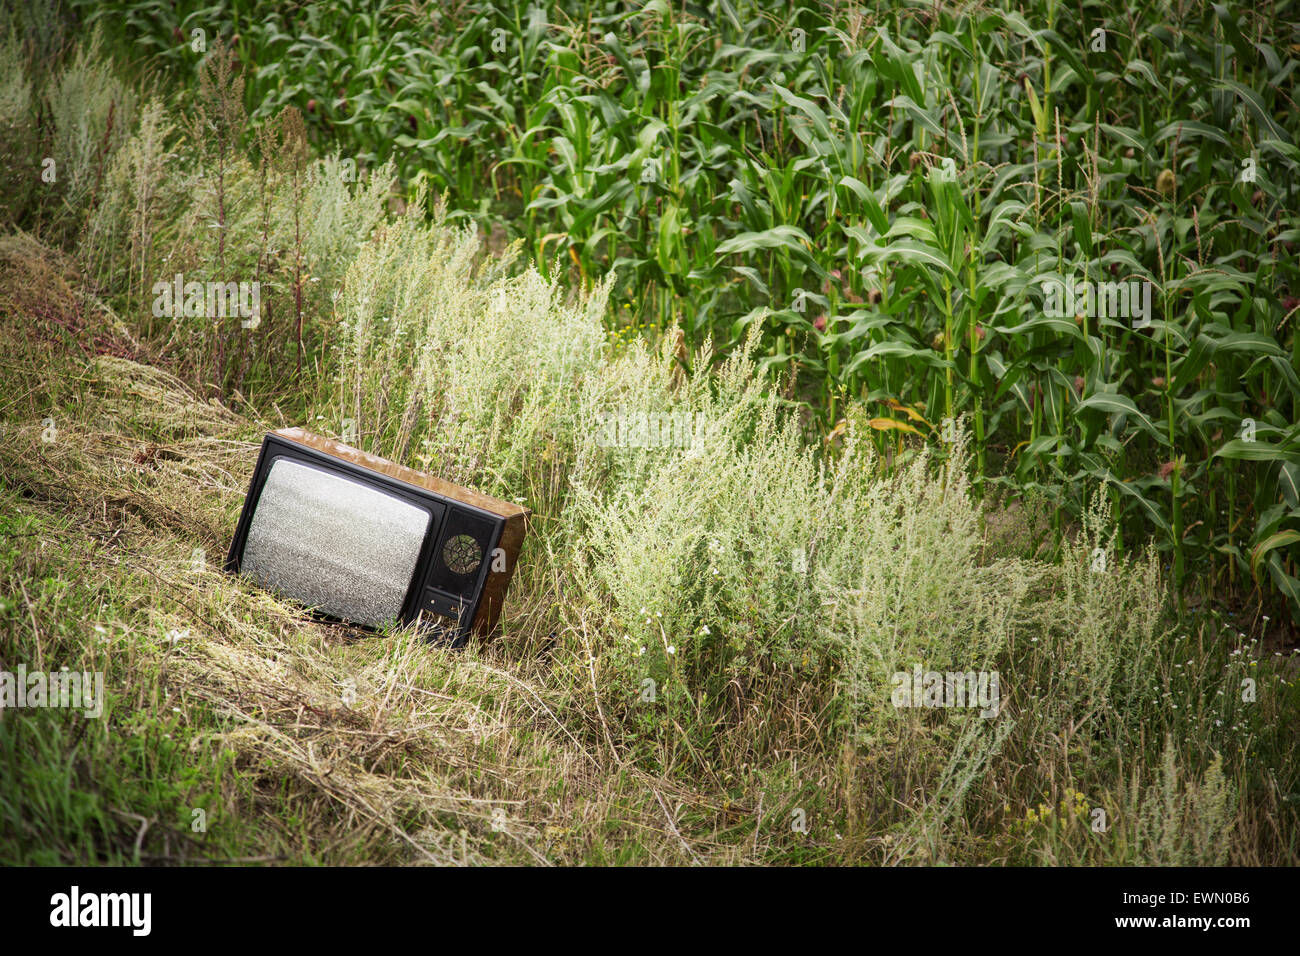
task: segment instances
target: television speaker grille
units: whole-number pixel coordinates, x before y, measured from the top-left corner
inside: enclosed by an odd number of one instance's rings
[[[487,559],[495,527],[494,523],[465,510],[453,507],[449,510],[427,584],[445,592],[468,597],[473,594],[483,564]]]

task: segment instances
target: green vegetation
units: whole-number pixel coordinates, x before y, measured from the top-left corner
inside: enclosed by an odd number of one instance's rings
[[[1294,282],[1292,47],[1284,3],[1263,18],[1204,7],[1182,20],[1158,5],[1097,25],[1064,7],[819,9],[586,5],[495,11],[388,5],[112,4],[23,7],[0,27],[0,161],[24,184],[1,197],[10,232],[0,239],[0,669],[105,671],[106,716],[33,709],[0,717],[0,858],[11,862],[868,863],[1296,864],[1300,835],[1300,758],[1291,739],[1300,693],[1280,624],[1296,575]],[[449,653],[404,628],[380,637],[312,620],[298,608],[218,572],[263,431],[300,424],[532,508],[535,516],[497,638]],[[1153,281],[1153,322],[1047,315],[1043,280],[1052,277]],[[895,706],[894,676],[914,670],[998,673],[999,711]],[[155,282],[260,282],[261,322],[157,313]],[[607,442],[609,416],[657,415],[691,423],[690,447]],[[103,28],[68,40],[79,15]],[[1258,179],[1236,182],[1250,156]]]
[[[617,274],[611,323],[684,328],[690,343],[735,347],[758,324],[764,369],[797,375],[799,398],[825,433],[859,400],[880,420],[882,448],[904,424],[940,441],[943,419],[970,414],[979,478],[1040,492],[1077,521],[1096,482],[1105,482],[1129,547],[1154,534],[1180,586],[1192,565],[1199,594],[1266,592],[1299,611],[1300,453],[1293,319],[1300,301],[1297,219],[1296,5],[1141,4],[1120,14],[1107,4],[1040,1],[1017,11],[986,4],[874,3],[858,8],[722,2],[715,15],[690,5],[573,1],[552,5],[165,3],[90,0],[73,6],[171,77],[191,82],[202,59],[194,39],[233,41],[254,126],[297,107],[316,143],[385,178],[392,161],[405,189],[426,181],[458,214],[523,241],[543,273],[563,266],[575,284]],[[1151,281],[1155,310],[1148,328],[1115,318],[1044,316],[1042,279],[1053,274],[1080,280]],[[1243,420],[1258,425],[1243,448]]]

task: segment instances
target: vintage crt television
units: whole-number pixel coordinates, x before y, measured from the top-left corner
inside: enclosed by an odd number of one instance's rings
[[[260,585],[302,603],[324,616],[371,627],[418,620],[433,625],[432,631],[458,647],[473,629],[486,635],[494,630],[524,536],[528,509],[478,493],[297,428],[274,431],[265,437],[226,563],[226,571],[244,575]]]

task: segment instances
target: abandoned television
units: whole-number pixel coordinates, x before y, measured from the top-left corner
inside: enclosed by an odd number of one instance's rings
[[[526,508],[479,493],[326,438],[295,428],[272,431],[263,442],[226,563],[226,571],[246,576],[259,585],[301,603],[324,617],[374,628],[393,623],[421,622],[433,637],[461,646],[473,630],[486,635],[495,630],[525,532]]]

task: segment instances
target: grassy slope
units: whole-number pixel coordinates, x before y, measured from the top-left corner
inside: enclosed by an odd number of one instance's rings
[[[646,782],[608,774],[553,714],[558,705],[530,676],[500,669],[489,649],[459,655],[425,647],[407,633],[389,641],[307,621],[296,611],[224,577],[216,568],[255,453],[258,428],[205,407],[166,376],[119,359],[74,364],[48,383],[70,396],[54,442],[42,444],[39,428],[12,433],[4,459],[4,523],[5,647],[33,670],[54,669],[70,659],[106,672],[110,711],[101,723],[58,712],[11,714],[1,735],[7,783],[5,790],[5,858],[36,862],[253,858],[334,863],[426,859],[438,862],[584,858],[590,849],[561,824],[582,804],[623,804],[600,837],[623,833],[645,858],[673,861],[682,853],[647,819]],[[207,834],[191,831],[192,807],[208,812]],[[540,805],[549,810],[521,823],[518,810]],[[342,703],[347,680],[355,680],[356,704]],[[212,564],[196,569],[193,549],[203,548]],[[491,829],[496,809],[506,813],[503,830]]]
[[[1270,671],[1258,707],[1233,710],[1244,731],[1220,763],[1226,735],[1178,721],[1211,717],[1214,688],[1232,687],[1246,663],[1203,629],[1189,640],[1164,631],[1149,670],[1161,697],[1150,709],[1073,715],[1050,703],[1083,701],[1064,686],[1091,648],[1068,641],[1092,616],[1119,634],[1118,613],[1144,613],[1122,580],[1102,586],[1097,602],[1076,593],[1066,633],[1025,618],[1013,655],[1016,717],[999,723],[994,751],[965,748],[974,724],[957,715],[877,710],[874,739],[855,740],[839,732],[816,673],[777,667],[765,682],[757,669],[734,718],[691,723],[688,710],[640,723],[602,672],[612,638],[594,604],[571,592],[537,543],[514,591],[506,638],[456,653],[422,645],[407,631],[383,637],[312,622],[292,607],[217,572],[265,426],[198,399],[165,370],[112,355],[143,350],[79,290],[72,265],[24,238],[4,239],[0,303],[5,434],[0,447],[0,629],[3,667],[103,669],[109,693],[107,718],[99,722],[52,710],[9,713],[0,722],[0,855],[7,862],[180,862],[184,861],[680,863],[797,862],[1170,862],[1174,860],[1295,863],[1296,762],[1284,730],[1297,708],[1295,688]],[[1109,836],[1089,836],[1085,814],[1096,803],[1110,809]],[[537,630],[563,602],[559,637]],[[1040,585],[1045,594],[1080,590],[1068,577]],[[790,826],[795,809],[811,820],[807,834]],[[206,833],[193,829],[195,807],[207,812]],[[1159,737],[1176,733],[1189,740],[1163,749]]]
[[[198,400],[167,372],[95,352],[94,342],[132,348],[110,333],[88,334],[77,302],[55,298],[45,323],[8,300],[4,322],[6,423],[0,498],[0,621],[4,666],[46,671],[67,664],[105,672],[109,710],[100,722],[55,710],[10,712],[0,724],[0,856],[8,862],[174,862],[235,859],[333,863],[421,860],[444,863],[632,858],[670,862],[684,859],[685,849],[667,830],[659,805],[696,805],[699,797],[634,773],[611,773],[554,713],[561,708],[534,674],[500,667],[490,646],[456,654],[426,647],[405,632],[391,641],[309,621],[272,598],[228,579],[219,570],[263,427]],[[35,246],[17,242],[26,283],[50,280]],[[22,412],[53,404],[57,409],[53,432]],[[572,823],[592,815],[602,823],[578,836]],[[206,809],[207,831],[195,831],[193,808]],[[355,682],[355,704],[342,703],[348,680]],[[606,840],[628,847],[607,857]]]

